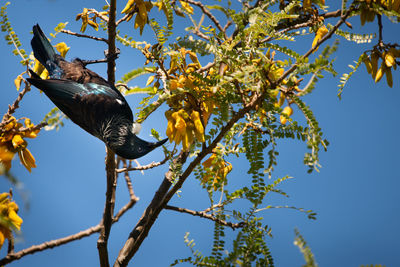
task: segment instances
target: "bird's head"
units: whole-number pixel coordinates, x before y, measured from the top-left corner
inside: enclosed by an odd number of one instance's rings
[[[165,139],[158,142],[152,143],[154,142],[148,142],[139,138],[135,135],[136,134],[130,133],[126,139],[126,141],[123,145],[116,147],[113,149],[116,154],[124,158],[129,159],[134,159],[142,157],[156,148],[164,144],[168,139]]]

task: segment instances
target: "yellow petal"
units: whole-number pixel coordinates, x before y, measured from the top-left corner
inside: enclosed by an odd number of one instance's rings
[[[386,66],[390,68],[391,67],[396,64],[394,56],[392,52],[390,51],[386,53],[385,54],[384,58]]]
[[[155,77],[156,76],[150,76],[147,81],[146,84],[147,87],[149,85],[154,81]]]
[[[189,14],[193,14],[193,7],[192,7],[186,2],[180,1],[180,2],[182,6],[184,10],[185,8],[185,12],[186,10]]]
[[[0,250],[5,240],[5,236],[4,232],[6,229],[2,226],[0,224]]]
[[[283,110],[282,114],[284,114],[288,116],[291,116],[293,112],[292,108],[290,106],[286,106]]]
[[[129,12],[133,11],[134,7],[134,4],[135,0],[129,0],[124,8],[121,12],[122,13],[131,13]]]
[[[174,126],[175,122],[171,119],[172,120],[168,120],[167,131],[166,129],[166,134],[168,137],[170,142],[172,142],[174,138],[174,133],[176,130]]]
[[[65,57],[66,54],[70,48],[70,47],[67,46],[65,42],[61,42],[57,44],[55,45],[57,46],[55,46],[57,50],[61,55],[63,57]]]
[[[327,34],[329,30],[324,26],[326,25],[324,25],[318,29],[316,33],[316,35],[312,43],[312,48],[314,48],[321,39]]]
[[[172,115],[175,121],[175,123],[174,127],[182,134],[184,134],[186,131],[186,123],[184,119],[180,116],[178,112],[174,112]]]
[[[16,213],[12,208],[11,210],[9,210],[8,216],[11,221],[12,225],[17,229],[20,230],[21,225],[23,221]]]
[[[210,168],[213,164],[214,160],[216,157],[215,153],[214,155],[213,153],[207,160],[202,163],[203,167],[206,168]]]
[[[16,79],[15,78],[14,83],[15,85],[17,90],[19,90],[22,83],[23,78],[22,77],[21,75],[18,75]]]
[[[21,136],[22,135],[16,134],[12,139],[12,144],[14,148],[19,148],[21,146],[25,145],[26,143]]]
[[[18,151],[18,154],[21,162],[26,168],[29,172],[31,172],[31,168],[36,168],[35,160],[33,156],[28,149],[25,148],[25,149]]]
[[[93,27],[97,32],[99,27],[98,25],[95,21],[91,20],[88,20],[88,24]]]
[[[375,78],[375,82],[379,82],[383,76],[385,72],[385,68],[384,64],[386,63],[382,62],[381,67],[377,70]]]
[[[45,69],[45,67],[36,59],[35,58],[35,63],[33,69],[33,71],[39,75],[43,74],[42,73]]]
[[[13,159],[14,155],[14,153],[8,150],[8,149],[5,145],[1,145],[0,148],[0,162],[4,162],[11,161]]]
[[[393,80],[391,68],[386,68],[386,71],[385,72],[388,86],[391,87],[393,86]]]
[[[45,70],[41,73],[40,77],[43,79],[48,79],[49,78],[49,74],[47,70],[48,69],[43,69]]]
[[[146,6],[144,2],[140,3],[142,4],[138,4],[139,13],[138,13],[141,17],[143,21],[146,21],[147,19],[147,10]]]
[[[281,115],[280,118],[281,125],[282,124],[286,124],[287,120],[287,118],[286,117]]]

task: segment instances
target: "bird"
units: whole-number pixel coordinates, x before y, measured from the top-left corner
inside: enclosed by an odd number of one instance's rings
[[[127,159],[136,159],[145,155],[166,142],[168,138],[162,140],[157,142],[148,142],[139,138],[136,134],[138,126],[134,122],[133,113],[126,100],[119,90],[112,84],[107,81],[96,73],[86,68],[85,62],[78,58],[70,62],[64,59],[61,55],[57,54],[38,24],[33,26],[33,36],[31,44],[35,58],[46,68],[49,74],[50,79],[43,79],[37,74],[33,70],[29,69],[31,78],[26,78],[30,83],[45,93],[48,98],[68,117],[76,124],[92,135],[100,139],[112,150],[121,157]]]

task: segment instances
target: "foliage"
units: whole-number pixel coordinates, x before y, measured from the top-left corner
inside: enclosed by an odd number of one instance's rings
[[[135,232],[147,233],[160,212],[192,173],[208,196],[209,208],[201,212],[177,210],[212,220],[215,224],[211,251],[202,253],[194,249],[195,243],[185,234],[184,241],[192,253],[191,257],[175,260],[174,265],[187,262],[197,266],[274,266],[274,260],[267,243],[272,231],[263,220],[264,213],[274,208],[285,208],[304,212],[309,219],[316,219],[316,213],[311,210],[290,206],[271,206],[267,197],[273,193],[288,197],[279,187],[281,183],[290,181],[291,176],[275,177],[273,168],[278,164],[279,146],[278,139],[295,139],[306,144],[308,150],[304,153],[304,163],[309,173],[320,168],[320,150],[326,150],[329,143],[324,137],[316,115],[305,102],[305,96],[317,89],[317,83],[327,73],[337,75],[332,57],[339,46],[339,41],[324,45],[334,33],[350,41],[360,43],[371,43],[376,34],[362,35],[339,29],[350,16],[360,16],[361,23],[372,22],[376,18],[382,32],[381,17],[386,15],[399,20],[400,1],[354,1],[349,5],[345,0],[340,14],[328,13],[324,0],[239,1],[235,6],[230,2],[226,5],[207,5],[194,0],[171,1],[160,0],[153,2],[141,0],[128,0],[121,12],[122,16],[113,26],[127,22],[135,16],[134,28],[142,34],[146,26],[154,32],[155,40],[137,41],[117,28],[114,33],[116,41],[143,54],[146,66],[127,71],[115,85],[123,94],[146,93],[136,117],[140,124],[153,113],[165,112],[166,135],[175,146],[165,154],[171,165],[166,175],[167,191],[159,190],[141,219],[146,221],[144,228],[140,222]],[[393,85],[392,71],[399,65],[400,49],[399,44],[385,44],[380,33],[378,43],[370,50],[362,51],[351,72],[343,74],[339,86],[339,98],[347,82],[363,62],[376,83],[385,75],[389,86]],[[9,116],[1,126],[0,153],[3,164],[8,171],[10,159],[17,151],[22,154],[29,172],[35,163],[22,137],[35,137],[39,130],[27,120],[23,131],[15,118]],[[75,17],[82,22],[81,33],[85,32],[88,24],[95,30],[111,30],[112,9],[110,4],[101,11],[85,8]],[[14,54],[20,54],[23,64],[33,68],[43,78],[47,78],[46,71],[37,61],[27,56],[11,27],[6,14],[6,4],[1,11],[1,24],[8,43],[15,46]],[[240,185],[230,183],[230,172],[236,167],[230,162],[235,155],[248,163],[247,176]],[[304,255],[307,266],[317,266],[314,257],[304,239],[296,229],[295,243]],[[62,116],[56,108],[45,116],[48,130],[62,126]],[[303,39],[306,33],[315,36],[304,53],[290,42]],[[128,86],[136,77],[149,74],[146,87]],[[193,25],[186,27],[186,34],[177,33],[175,23],[183,18]],[[232,244],[227,244],[228,227],[238,230]],[[60,43],[55,46],[64,57],[69,48],[66,44]],[[18,90],[24,79],[25,71],[14,80]],[[80,37],[99,39],[92,36],[65,32]],[[246,202],[246,208],[237,208],[238,201]],[[56,33],[62,31],[66,24],[56,27]],[[136,239],[134,246],[138,248],[143,240]],[[188,155],[192,156],[190,162],[185,165]],[[337,20],[333,26],[327,19]],[[125,255],[131,256],[135,253],[131,251]],[[233,24],[235,29],[227,30]],[[379,58],[382,64],[378,69]],[[154,129],[154,136],[159,137]]]

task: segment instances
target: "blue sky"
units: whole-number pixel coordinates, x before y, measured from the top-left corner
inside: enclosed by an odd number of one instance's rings
[[[399,126],[398,110],[400,95],[399,70],[393,73],[394,87],[389,89],[384,79],[376,85],[362,66],[346,85],[341,101],[336,97],[340,74],[351,71],[347,66],[374,43],[358,45],[338,37],[341,44],[336,56],[335,68],[339,73],[338,77],[327,76],[312,94],[303,99],[314,111],[326,138],[331,142],[327,152],[321,152],[321,173],[307,174],[303,161],[306,145],[297,141],[279,141],[279,163],[273,176],[281,177],[287,174],[296,178],[283,183],[281,188],[291,197],[272,196],[267,204],[295,206],[313,210],[318,214],[316,221],[308,220],[304,214],[288,209],[269,210],[263,214],[265,222],[272,228],[274,237],[267,240],[277,266],[302,266],[302,255],[293,244],[294,228],[298,228],[311,247],[320,266],[359,266],[363,264],[383,264],[387,266],[400,266],[400,260],[398,256],[400,233],[399,227],[400,175],[398,171],[400,142],[398,138]],[[13,161],[12,173],[23,183],[23,188],[14,189],[16,202],[21,206],[20,214],[24,221],[16,249],[20,250],[29,246],[75,233],[97,224],[102,216],[105,195],[104,144],[67,120],[61,131],[42,131],[37,139],[29,140],[29,148],[37,160],[38,167],[29,174],[17,160]],[[186,231],[204,254],[210,254],[213,224],[209,221],[170,211],[163,211],[130,266],[168,266],[174,259],[191,255],[182,240]],[[37,22],[48,35],[59,22],[69,22],[68,29],[78,32],[80,27],[74,16],[85,7],[100,9],[104,1],[19,0],[12,2],[8,9],[9,18],[26,50],[30,51],[31,28]],[[167,165],[144,173],[131,173],[134,189],[140,200],[112,229],[109,248],[112,261],[161,182]],[[14,262],[12,266],[98,266],[96,242],[98,236],[94,235],[67,245],[29,256]],[[7,106],[18,96],[12,80],[24,70],[5,42],[0,40],[2,91],[0,101],[0,113],[6,113]],[[77,57],[85,59],[103,58],[104,44],[60,34],[55,41],[64,41],[71,47],[66,59]],[[37,124],[54,105],[34,88],[24,99],[16,117],[28,116]],[[181,197],[174,197],[171,204],[197,210],[207,209],[206,193],[199,190],[199,183],[191,177],[182,188]],[[117,80],[126,72],[144,64],[143,56],[118,44],[122,53],[117,62]],[[165,137],[166,120],[163,115],[154,115],[144,122],[140,137],[150,139],[150,128],[155,128]],[[239,183],[246,178],[247,162],[231,158],[234,168],[229,177],[230,183]],[[393,25],[384,19],[384,40],[390,42],[399,42],[398,25]],[[141,37],[130,22],[121,29],[138,40],[156,41],[148,30]],[[118,180],[117,209],[128,201],[128,194],[122,178]],[[378,32],[376,22],[360,29],[358,17],[349,19],[358,33]],[[138,161],[142,164],[163,159],[162,151],[158,149]],[[132,95],[126,98],[134,110],[143,95]],[[89,67],[106,77],[106,64],[97,64]],[[296,44],[297,51],[304,52],[311,43],[311,36],[307,41]],[[12,185],[0,178],[0,192],[7,191]],[[24,206],[23,196],[28,196],[29,207]],[[126,1],[118,1],[118,10],[122,9]],[[227,230],[228,238],[235,236],[235,232]],[[180,22],[177,30],[189,25]],[[300,118],[300,112],[295,109],[294,117]],[[103,35],[88,29],[88,34]],[[136,81],[143,86],[145,79]],[[4,248],[0,253],[1,259],[5,254]]]

